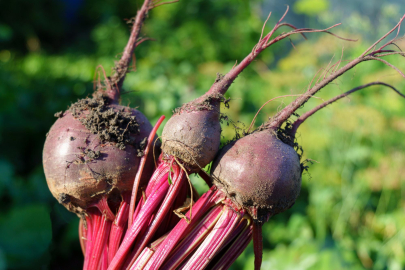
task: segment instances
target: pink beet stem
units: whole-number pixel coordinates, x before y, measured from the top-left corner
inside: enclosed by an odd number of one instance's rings
[[[123,199],[121,203],[115,219],[112,225],[109,242],[108,249],[108,263],[110,263],[115,255],[118,249],[123,235],[127,224],[126,224],[128,216],[129,211],[129,207],[130,195],[126,193],[122,195]]]
[[[181,190],[176,198],[174,204],[173,202],[172,208],[167,217],[167,222],[165,222],[165,224],[160,225],[158,230],[155,234],[158,236],[162,235],[166,233],[176,226],[176,224],[180,221],[180,217],[174,213],[174,210],[183,207],[187,199],[187,194],[190,194],[189,184],[185,184],[184,186],[183,184]]]
[[[133,248],[130,249],[132,250],[130,254],[126,255],[124,264],[123,265],[121,268],[122,269],[129,269],[130,267],[133,263],[135,256],[137,252],[138,251]],[[145,235],[148,229],[148,228],[154,219],[155,218],[155,214],[152,214],[149,219],[146,226],[144,226],[138,235],[141,237],[141,236]],[[136,239],[132,245],[133,246],[138,244],[141,240],[142,239]]]
[[[222,256],[217,263],[212,269],[213,270],[224,270],[228,269],[245,249],[248,245],[250,242],[252,238],[252,225],[248,223],[242,232],[238,237],[231,245]]]
[[[143,268],[147,263],[157,248],[162,244],[164,240],[167,236],[167,234],[166,234],[153,242],[149,247],[145,247],[134,263],[131,267],[126,269],[135,270],[142,270]]]
[[[241,215],[230,209],[225,204],[224,209],[224,213],[223,213],[213,229],[203,242],[187,262],[181,269],[186,269],[195,270],[204,269],[221,248],[224,243],[231,234],[240,221]]]
[[[115,219],[115,215],[111,210],[108,204],[107,197],[108,196],[104,196],[93,206],[97,207],[102,214],[105,215],[108,220],[112,221]]]
[[[100,218],[101,220],[100,225],[95,236],[96,236],[93,242],[93,247],[90,256],[89,264],[88,269],[91,270],[98,270],[99,264],[101,260],[102,254],[107,245],[108,236],[110,231],[111,224],[112,222],[107,219],[105,215],[104,215]]]
[[[166,165],[165,167],[163,161],[155,171],[150,180],[144,194],[147,199],[152,193],[156,191],[163,182],[162,181],[163,178],[167,178],[168,177],[169,169]],[[136,218],[139,214],[141,210],[145,203],[146,198],[145,200],[143,196],[139,199],[138,205],[137,203],[135,211],[132,217]],[[128,229],[124,238],[126,238],[129,233]]]
[[[86,251],[83,269],[85,270],[89,269],[89,265],[91,256],[95,241],[96,241],[96,236],[98,229],[101,217],[101,216],[98,210],[94,209],[89,209],[87,212],[88,217],[87,215],[86,219],[88,228],[87,233],[86,247]]]
[[[134,217],[136,218],[137,217],[145,202],[145,201],[142,197],[139,201],[134,213]]]
[[[169,187],[167,180],[162,182],[160,186],[155,193],[151,194],[147,199],[139,214],[134,221],[130,229],[128,229],[127,233],[121,245],[111,263],[108,269],[110,270],[115,269],[119,269],[125,259],[125,257],[130,250],[131,246],[135,240],[141,230],[144,226],[148,225],[147,222],[149,222],[151,216],[158,206],[163,199]]]
[[[211,189],[201,196],[201,198],[193,205],[192,209],[193,217],[190,216],[190,209],[186,215],[191,220],[189,224],[185,219],[180,220],[178,224],[173,228],[165,240],[162,244],[156,251],[144,269],[147,270],[152,270],[157,269],[161,266],[178,243],[188,232],[198,221],[200,217],[204,214],[224,196],[218,193],[214,185]]]
[[[246,227],[247,221],[246,219],[242,219],[239,223],[231,233],[222,246],[221,250],[225,248],[233,241],[237,238]]]
[[[136,199],[140,182],[142,175],[150,149],[154,144],[154,139],[157,131],[160,125],[163,121],[165,118],[165,116],[161,116],[154,127],[149,135],[147,144],[145,149],[144,154],[141,159],[140,163],[134,182],[131,199],[129,214],[128,223],[128,228],[130,228],[133,221],[133,214],[134,212]]]
[[[254,259],[255,270],[260,270],[262,261],[263,246],[262,233],[262,223],[253,222],[253,241],[254,249],[255,261]]]
[[[147,247],[145,248],[144,248],[140,255],[137,258],[133,264],[134,265],[130,268],[126,268],[128,269],[133,270],[142,270],[152,256],[154,252],[153,250]]]
[[[162,178],[167,177],[170,171],[170,166],[167,166],[166,162],[161,162],[158,167],[154,172],[145,190],[145,196],[147,197],[156,190],[156,185],[162,184],[161,183]]]
[[[168,193],[165,198],[163,202],[154,219],[148,228],[145,234],[143,234],[141,239],[135,246],[134,250],[136,251],[134,256],[132,260],[134,261],[143,249],[148,243],[154,235],[156,231],[165,217],[168,213],[176,198],[182,186],[183,185],[188,184],[184,181],[186,180],[185,172],[178,167],[173,164],[172,167],[174,170],[173,184],[170,187]],[[167,179],[162,179],[162,181],[167,181]]]
[[[102,270],[107,270],[108,266],[108,245],[105,245],[104,248],[103,253],[102,255],[99,269]]]
[[[182,262],[186,258],[194,251],[212,229],[216,223],[219,219],[222,213],[222,205],[217,205],[198,223],[196,227],[192,229],[192,230],[170,255],[170,259],[163,265],[162,269],[176,269]]]
[[[87,235],[87,229],[84,224],[84,219],[82,218],[80,218],[79,225],[79,239],[81,248],[83,255],[85,255],[86,245],[86,238],[85,238]],[[89,226],[88,223],[87,226]]]

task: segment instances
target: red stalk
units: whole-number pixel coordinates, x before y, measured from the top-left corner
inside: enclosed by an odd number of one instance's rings
[[[145,266],[154,253],[155,252],[151,249],[147,247],[145,248],[144,248],[140,255],[138,257],[133,264],[131,268],[127,268],[127,269],[134,270],[142,270]]]
[[[115,219],[112,225],[109,242],[108,249],[108,262],[109,264],[112,260],[118,249],[123,235],[126,228],[128,215],[129,211],[129,204],[130,198],[128,193],[126,193],[122,195],[123,199],[120,206]]]
[[[93,244],[92,252],[91,253],[89,262],[88,269],[93,270],[97,270],[102,256],[103,251],[106,247],[107,246],[108,234],[110,230],[111,224],[112,222],[107,219],[106,216],[100,216],[101,221],[95,238]]]
[[[193,270],[204,269],[209,263],[211,258],[215,256],[240,221],[241,216],[226,205],[224,205],[224,212],[216,224],[212,231],[203,242],[188,261],[181,269],[188,269]]]
[[[86,214],[90,215],[85,219],[87,220],[88,232],[86,244],[86,253],[85,258],[84,265],[83,269],[85,270],[89,269],[90,260],[94,246],[95,241],[97,240],[96,237],[98,230],[101,218],[101,214],[97,210],[93,209],[89,209]]]
[[[190,220],[189,224],[185,219],[180,220],[180,221],[171,231],[162,244],[161,244],[147,264],[144,269],[147,270],[158,269],[164,262],[172,251],[180,241],[199,220],[200,217],[205,213],[220,200],[223,199],[223,195],[216,192],[216,188],[214,185],[209,191],[202,195],[202,196],[185,216]],[[191,218],[190,211],[192,210],[193,215]]]
[[[104,247],[103,253],[102,255],[99,269],[102,270],[107,270],[108,264],[108,247],[106,244]]]
[[[176,269],[183,261],[185,259],[193,252],[204,239],[208,233],[212,230],[222,213],[222,207],[218,205],[211,210],[197,225],[178,246],[170,256],[170,258],[164,265],[161,269]]]
[[[221,270],[228,269],[245,249],[248,245],[250,242],[252,238],[252,230],[253,230],[252,226],[249,222],[242,232],[238,237],[225,252],[214,267],[213,266],[212,270]]]
[[[153,193],[157,188],[157,186],[161,184],[163,178],[168,179],[168,175],[170,171],[170,166],[168,166],[162,161],[161,161],[158,167],[155,171],[150,180],[145,190],[145,197],[148,198],[152,192]]]
[[[242,218],[239,223],[236,227],[231,233],[227,239],[224,243],[221,248],[221,252],[225,249],[241,234],[246,227],[247,221],[245,218]],[[244,216],[245,212],[237,212],[240,214],[243,216]]]
[[[160,207],[154,219],[150,225],[147,230],[140,240],[135,246],[134,250],[136,251],[132,261],[134,261],[143,249],[152,238],[165,217],[166,217],[178,194],[182,186],[183,185],[187,184],[186,181],[185,172],[178,167],[173,164],[173,168],[175,177],[172,178],[173,183],[170,187],[168,193]],[[163,179],[163,181],[168,181],[168,179]]]
[[[121,245],[111,263],[108,269],[110,270],[115,269],[119,269],[124,262],[126,256],[130,250],[131,246],[140,232],[144,226],[147,226],[151,216],[163,199],[169,187],[169,185],[166,177],[166,181],[162,181],[162,182],[158,189],[148,197],[144,205],[135,219],[130,229],[128,229],[127,233]]]
[[[142,157],[140,163],[134,182],[131,199],[129,214],[128,223],[128,228],[130,228],[133,221],[133,215],[139,186],[144,167],[146,163],[147,157],[151,147],[152,147],[155,142],[154,139],[157,131],[159,127],[165,118],[165,116],[161,116],[152,130],[148,138],[148,141]],[[145,3],[147,2],[146,0]]]
[[[86,242],[87,230],[86,226],[84,224],[84,219],[82,218],[80,218],[79,225],[79,238],[81,249],[84,256],[86,252]]]
[[[113,219],[114,221],[115,216],[109,208],[106,195],[104,196],[98,202],[88,209],[87,214],[89,215],[87,227],[88,235],[86,242],[86,249],[85,260],[83,270],[96,270],[99,268],[103,251],[107,246],[108,239],[111,225]],[[93,209],[95,208],[99,210]]]
[[[125,258],[125,262],[121,268],[122,269],[130,269],[130,266],[132,266],[133,262],[136,258],[135,256],[137,252],[138,251],[133,248],[134,244],[132,244],[131,247],[131,254],[127,255]],[[155,214],[152,214],[150,217],[148,223],[147,221],[147,226],[144,226],[139,234],[139,236],[141,236],[145,235],[150,225],[154,219],[155,218]],[[141,239],[137,239],[133,242],[136,244],[138,244],[140,240]]]
[[[134,270],[142,270],[149,260],[155,251],[157,249],[167,236],[168,235],[164,235],[152,243],[149,247],[145,247],[144,249],[134,263],[131,268],[127,268],[127,269]]]
[[[253,235],[254,251],[255,259],[254,263],[255,267],[255,270],[260,270],[261,265],[262,261],[263,246],[262,237],[262,223],[254,222],[253,225]]]
[[[187,198],[187,194],[190,194],[190,190],[188,185],[183,185],[182,191],[180,191],[180,193],[177,197],[175,202],[173,206],[173,210],[175,210],[179,208],[184,207],[184,203],[186,202]],[[176,226],[176,225],[180,220],[179,216],[178,216],[173,212],[171,212],[169,217],[168,220],[169,220],[167,229],[165,231],[166,233],[169,229],[170,230]],[[193,198],[197,197],[199,196],[194,196],[196,193],[195,191],[191,191],[193,192]],[[162,234],[158,232],[157,234],[159,235]]]

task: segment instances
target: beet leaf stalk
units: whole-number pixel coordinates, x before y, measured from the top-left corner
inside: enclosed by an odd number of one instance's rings
[[[340,63],[340,61],[331,67],[327,72],[330,72],[329,75],[324,75],[323,79],[313,86],[310,85],[308,90],[278,113],[266,125],[267,128],[271,128],[277,130],[283,123],[287,121],[295,111],[306,103],[310,97],[311,97],[327,85],[357,65],[363,62],[372,60],[381,62],[397,71],[405,79],[405,74],[395,66],[382,58],[391,55],[400,55],[405,56],[404,52],[385,48],[391,45],[395,45],[402,21],[405,19],[405,14],[399,21],[396,26],[374,43],[358,57],[352,60],[341,68],[334,70]],[[397,29],[397,36],[377,48],[382,41],[395,31]]]
[[[390,88],[399,95],[405,99],[405,95],[403,94],[398,90],[392,86],[386,83],[382,82],[370,82],[372,83],[365,84],[352,89],[333,98],[327,101],[326,101],[307,112],[302,115],[297,119],[295,121],[292,125],[291,132],[291,136],[295,137],[297,130],[302,123],[311,116],[318,111],[323,108],[333,103],[338,100],[348,96],[349,95],[355,92],[371,86],[378,85],[385,86]]]

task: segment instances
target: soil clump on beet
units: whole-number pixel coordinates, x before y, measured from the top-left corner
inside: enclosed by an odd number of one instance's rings
[[[82,99],[71,105],[69,109],[74,118],[78,118],[81,123],[91,132],[98,135],[102,143],[111,142],[116,143],[117,148],[124,150],[126,144],[133,144],[134,140],[129,134],[136,135],[140,134],[139,125],[137,121],[136,116],[132,115],[130,109],[124,107],[119,110],[115,110],[111,107],[109,107],[109,98],[98,97],[96,98],[90,98]]]

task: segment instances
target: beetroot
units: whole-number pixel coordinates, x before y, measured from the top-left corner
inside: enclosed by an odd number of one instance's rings
[[[299,157],[294,148],[278,139],[276,135],[270,130],[261,130],[253,133],[229,144],[221,150],[217,158],[214,162],[211,171],[214,177],[214,184],[222,190],[231,198],[240,205],[250,210],[252,217],[263,222],[267,220],[269,215],[274,215],[284,211],[292,206],[299,194],[301,183],[301,175],[302,171]]]
[[[197,100],[185,105],[177,110],[164,127],[162,135],[162,149],[165,154],[177,157],[184,162],[190,172],[197,172],[212,161],[219,148],[220,142],[220,137],[221,129],[219,119],[219,102],[220,98],[210,97],[201,103]]]
[[[55,198],[73,212],[80,213],[99,200],[101,196],[108,195],[118,196],[118,198],[111,198],[117,201],[121,201],[120,194],[131,190],[146,139],[153,127],[143,114],[134,109],[114,104],[106,104],[107,100],[99,99],[83,99],[72,105],[70,109],[62,114],[52,127],[46,139],[43,154],[43,161],[46,178],[50,189]],[[144,185],[152,173],[150,167],[149,172],[145,172]]]

